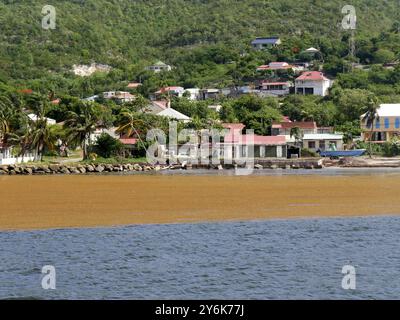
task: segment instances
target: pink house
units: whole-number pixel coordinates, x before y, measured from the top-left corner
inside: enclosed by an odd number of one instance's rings
[[[228,130],[228,131],[224,139],[224,151],[232,154],[237,157],[251,156],[251,148],[254,148],[254,158],[287,158],[287,148],[285,136],[264,136],[252,134],[243,134],[243,130],[245,129],[245,125],[240,123],[236,124],[223,124],[223,127]]]

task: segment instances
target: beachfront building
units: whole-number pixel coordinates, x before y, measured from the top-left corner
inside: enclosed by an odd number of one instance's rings
[[[251,42],[251,46],[256,50],[263,50],[272,48],[280,45],[282,42],[280,38],[276,36],[272,36],[274,37],[259,37],[255,39]]]
[[[231,124],[227,123],[222,125],[227,131],[227,132],[224,138],[223,147],[223,152],[224,158],[241,158],[245,157],[264,158],[287,158],[287,146],[285,137],[279,136],[264,136],[249,134],[243,134],[243,131],[246,126],[240,123]]]
[[[400,104],[381,104],[377,111],[377,116],[375,120],[371,126],[367,126],[366,120],[364,119],[365,115],[361,116],[361,127],[364,131],[361,138],[365,141],[371,141],[375,143],[383,143],[389,141],[395,137],[400,137]]]
[[[305,134],[302,139],[303,143],[303,148],[306,148],[312,151],[330,151],[343,150],[343,134]]]
[[[315,95],[324,96],[328,95],[329,88],[333,85],[331,80],[325,77],[323,73],[318,71],[309,71],[305,72],[295,80],[295,86],[296,94],[307,95]]]

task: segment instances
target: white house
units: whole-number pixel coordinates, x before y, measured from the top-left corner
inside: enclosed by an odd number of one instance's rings
[[[122,103],[125,103],[134,101],[136,98],[135,96],[128,92],[122,91],[110,91],[108,92],[103,92],[102,94],[105,99],[107,99],[112,100],[110,99],[116,100]]]
[[[290,88],[292,87],[292,83],[288,82],[262,82],[260,88],[261,91],[271,96],[284,96],[289,94],[290,92]]]
[[[159,90],[156,93],[155,91],[155,96],[158,97],[164,94],[179,97],[183,97],[184,92],[185,94],[185,90],[183,87],[175,86],[170,86],[168,87],[164,87]]]
[[[313,95],[326,96],[330,87],[332,86],[332,81],[324,76],[323,72],[315,71],[309,71],[305,72],[295,80],[296,93],[304,95]]]
[[[208,109],[213,110],[216,112],[220,112],[220,110],[221,110],[223,106],[221,105],[210,105],[209,104]]]
[[[188,99],[193,101],[201,99],[200,98],[200,89],[198,88],[187,88],[189,89],[185,89],[185,93],[189,94],[188,95]]]
[[[169,107],[158,113],[156,114],[159,116],[165,117],[170,119],[173,120],[181,121],[182,122],[187,123],[191,121],[191,118],[181,113],[174,109]]]
[[[256,50],[262,50],[267,49],[278,46],[279,45],[282,43],[280,38],[276,36],[272,37],[261,37],[257,38],[251,42],[252,47]]]
[[[156,73],[162,72],[165,71],[170,71],[172,70],[172,66],[168,65],[161,61],[158,61],[153,65],[146,67],[147,70],[152,71]]]
[[[28,114],[28,116],[31,120],[35,122],[38,121],[38,117],[34,114]],[[52,125],[56,124],[56,120],[49,118],[43,118],[46,119],[48,125]]]
[[[343,134],[305,134],[303,138],[303,147],[309,149],[313,151],[318,151],[316,150],[324,151],[331,150],[329,151],[343,150]]]

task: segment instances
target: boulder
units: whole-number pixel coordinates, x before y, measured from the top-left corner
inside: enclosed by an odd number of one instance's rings
[[[94,166],[90,165],[87,165],[86,167],[86,171],[89,172],[95,172],[95,170]]]
[[[70,167],[69,170],[72,174],[80,174],[81,173],[79,169],[75,167]]]
[[[107,172],[112,172],[114,169],[113,165],[109,164],[106,165],[104,170]]]
[[[102,173],[105,169],[105,167],[101,165],[99,165],[95,167],[95,171],[99,173]]]
[[[34,174],[33,173],[33,172],[32,168],[27,167],[25,168],[24,169],[24,173],[30,175]]]
[[[70,174],[70,172],[67,167],[62,167],[60,170],[61,173],[66,174]]]
[[[56,164],[51,164],[50,163],[49,168],[52,172],[58,172],[60,169],[60,165]]]
[[[259,164],[256,164],[254,167],[254,168],[259,170],[263,169],[263,166]]]

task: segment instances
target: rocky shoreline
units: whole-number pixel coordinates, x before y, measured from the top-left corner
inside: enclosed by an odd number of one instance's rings
[[[151,165],[147,163],[121,164],[96,164],[32,164],[4,165],[0,166],[0,175],[52,175],[57,174],[61,175],[80,174],[130,173],[137,172],[155,172],[171,170],[232,170],[238,168],[245,168],[245,165],[227,165],[223,164],[217,165],[193,165],[184,163],[172,165]],[[400,159],[361,159],[343,159],[339,160],[321,159],[290,160],[282,159],[260,159],[255,161],[254,166],[255,170],[269,169],[272,170],[281,169],[288,170],[305,169],[310,170],[327,168],[331,167],[335,168],[400,168]]]
[[[193,165],[189,164],[163,165],[152,165],[145,163],[137,163],[133,164],[78,164],[74,165],[62,164],[32,164],[6,165],[0,166],[0,175],[48,175],[61,174],[65,175],[76,174],[94,174],[117,173],[142,172],[155,172],[169,170],[194,170],[198,169],[209,170],[231,170],[237,168],[243,168],[246,166],[234,165]],[[255,162],[254,167],[256,170],[265,169],[288,169],[323,169],[322,160],[306,160],[302,161],[284,160],[260,160]]]

